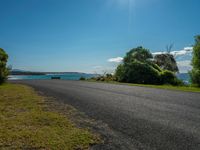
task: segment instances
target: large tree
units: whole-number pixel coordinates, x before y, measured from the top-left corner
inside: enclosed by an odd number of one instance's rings
[[[8,56],[5,51],[1,48],[0,49],[0,83],[1,85],[4,81],[5,83],[5,79],[6,80],[8,75],[8,71],[7,64]]]
[[[178,72],[179,70],[175,59],[173,55],[169,53],[165,53],[167,54],[159,54],[154,56],[154,60],[156,64],[164,70],[168,70],[174,72]]]
[[[124,58],[124,63],[128,63],[132,62],[136,60],[139,61],[144,62],[148,61],[148,60],[153,58],[153,57],[149,50],[144,48],[141,46],[139,46],[139,47],[131,49],[127,54],[126,52],[126,56]]]
[[[193,68],[191,72],[190,73],[192,83],[200,87],[200,35],[199,35],[195,37],[195,44],[193,48],[193,53],[192,64]]]
[[[129,51],[124,58],[124,59],[123,63],[118,66],[116,70],[115,75],[116,79],[121,82],[135,83],[144,84],[171,84],[175,85],[179,84],[179,82],[174,73],[170,71],[166,71],[162,69],[153,61],[153,57],[149,50],[142,47],[136,47],[138,48],[134,48]]]
[[[151,62],[153,57],[149,50],[142,47],[136,47],[138,48],[134,48],[129,51],[124,58],[123,64],[121,64],[117,67],[116,72],[115,74],[118,81],[125,82],[134,83],[153,84],[158,84],[160,81],[159,76],[159,72],[160,70],[158,66]]]

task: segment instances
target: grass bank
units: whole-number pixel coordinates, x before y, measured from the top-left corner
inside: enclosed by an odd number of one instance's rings
[[[57,149],[64,149],[68,150],[77,149],[86,149],[92,144],[96,143],[96,137],[86,129],[82,129],[78,128],[65,116],[56,112],[46,108],[47,106],[45,101],[45,97],[40,96],[31,88],[27,86],[22,85],[10,84],[5,84],[0,86],[0,149]]]
[[[180,86],[164,85],[155,85],[141,84],[125,83],[118,82],[114,81],[100,81],[92,80],[88,80],[86,81],[93,82],[107,83],[116,84],[122,85],[135,86],[147,87],[152,88],[162,89],[173,90],[179,91],[192,92],[200,92],[200,88],[196,87],[188,86]]]

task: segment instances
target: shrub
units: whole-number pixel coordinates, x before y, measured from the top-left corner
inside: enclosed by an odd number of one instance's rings
[[[198,36],[196,36],[195,39],[196,43],[195,41],[195,45],[193,49],[193,55],[192,64],[193,68],[191,72],[190,71],[190,75],[192,83],[200,87],[200,35]]]
[[[1,47],[0,50],[0,84],[4,82],[6,81],[4,80],[6,80],[9,73],[7,66],[6,67],[7,63],[8,55],[6,53]]]
[[[84,77],[80,77],[79,81],[80,80],[86,80],[86,78]]]
[[[124,58],[124,63],[129,63],[137,60],[138,61],[144,62],[148,60],[148,59],[152,59],[153,57],[149,50],[144,48],[141,46],[139,46],[139,47],[131,49],[126,55]]]
[[[126,76],[125,72],[125,68],[123,64],[120,64],[117,68],[115,72],[115,76],[117,81],[121,82],[125,82]]]
[[[119,81],[124,82],[132,83],[145,84],[159,84],[160,80],[159,71],[154,68],[148,64],[147,63],[143,63],[138,61],[134,61],[134,62],[127,64],[123,69],[122,65],[120,68],[117,69],[121,69],[119,72],[119,70],[116,71],[117,73],[116,75]],[[118,73],[120,72],[123,74]]]
[[[168,70],[174,72],[178,72],[179,70],[175,59],[173,55],[168,53],[166,54],[159,54],[154,56],[154,62],[160,67],[164,70]]]
[[[184,84],[183,81],[179,80],[173,72],[167,70],[163,70],[165,71],[161,72],[161,83],[164,84],[179,85],[183,85]]]
[[[193,84],[193,85],[198,86],[200,87],[200,70],[196,69],[194,69],[190,72],[189,72],[191,80]]]

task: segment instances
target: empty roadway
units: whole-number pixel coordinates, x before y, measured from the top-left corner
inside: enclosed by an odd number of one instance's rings
[[[152,150],[156,149],[163,150],[200,150],[200,93],[184,92],[150,88],[145,87],[121,85],[102,83],[87,82],[81,81],[45,80],[26,80],[22,81],[14,81],[17,83],[27,84],[49,96],[53,96],[58,100],[64,102],[73,106],[81,112],[83,112],[89,117],[105,124],[110,128],[110,134],[109,131],[105,145],[94,147],[94,149],[147,149]]]

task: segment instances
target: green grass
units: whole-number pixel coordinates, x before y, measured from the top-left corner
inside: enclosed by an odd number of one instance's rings
[[[137,86],[145,87],[154,88],[160,89],[175,90],[179,91],[192,92],[200,92],[200,88],[196,87],[188,86],[180,86],[164,85],[155,85],[141,84],[125,83],[118,82],[114,81],[98,81],[92,80],[88,80],[86,81],[93,82],[98,82],[105,83],[118,84],[122,85]]]
[[[27,86],[21,85],[8,84],[0,85],[0,149],[49,149],[53,150],[62,149],[70,150],[75,149],[86,149],[92,144],[96,143],[96,137],[86,129],[82,129],[78,128],[65,116],[54,111],[50,111],[49,109],[45,109],[46,105],[45,101],[45,97],[40,96],[31,88]]]

